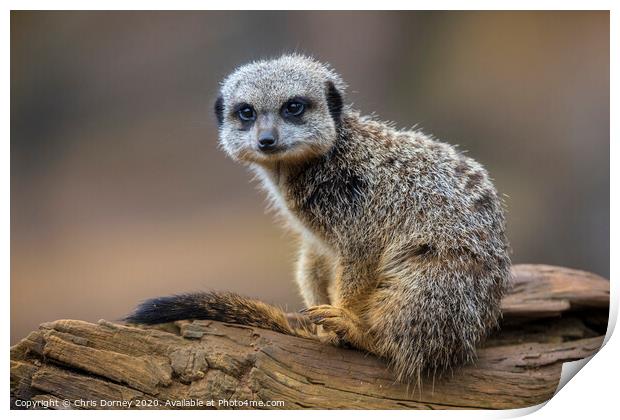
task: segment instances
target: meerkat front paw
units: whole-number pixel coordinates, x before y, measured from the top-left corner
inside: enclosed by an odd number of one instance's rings
[[[322,341],[330,344],[342,346],[344,344],[349,344],[355,347],[359,347],[362,341],[363,333],[359,319],[348,310],[330,305],[320,305],[310,307],[300,311],[309,318],[312,322],[318,326],[317,334]]]

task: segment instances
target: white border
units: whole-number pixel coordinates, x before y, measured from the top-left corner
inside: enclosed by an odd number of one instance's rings
[[[531,416],[537,419],[564,419],[605,418],[616,411],[617,388],[614,384],[618,377],[618,338],[609,337],[606,346],[579,373],[577,379],[571,381],[548,403]],[[613,1],[592,0],[587,2],[571,1],[526,0],[517,2],[475,1],[446,1],[426,2],[384,1],[380,2],[358,1],[337,2],[325,0],[314,0],[311,4],[318,10],[345,10],[349,9],[376,10],[468,10],[611,10],[611,138],[617,138],[617,125],[613,119],[618,88],[613,77],[618,72],[617,42],[619,38],[617,10]],[[172,2],[115,0],[82,2],[74,0],[55,1],[26,0],[4,2],[8,7],[2,21],[4,28],[3,57],[10,57],[10,10],[46,10],[50,8],[65,10],[136,10],[140,9],[157,10],[200,10],[207,6],[215,10],[258,10],[257,5],[269,10],[273,9],[306,10],[308,5],[300,2],[238,0],[234,2],[213,2],[178,0]],[[2,351],[5,355],[4,362],[3,401],[8,412],[9,376],[8,352],[9,347],[10,261],[10,202],[5,199],[1,206],[2,218],[2,269],[4,281],[4,323],[7,327],[2,342]],[[10,197],[10,67],[6,63],[2,69],[5,82],[3,86],[5,133],[0,161],[2,176],[0,187],[5,198]],[[533,409],[489,412],[478,411],[436,412],[390,411],[387,415],[399,418],[424,417],[437,417],[474,419],[485,418],[509,418],[529,414]],[[307,411],[294,413],[286,411],[268,412],[184,412],[176,411],[173,416],[210,417],[216,415],[223,418],[242,416],[287,418],[291,416],[306,418],[325,415],[342,417],[349,414],[341,411],[313,413]],[[612,218],[611,223],[611,279],[618,273],[616,234],[619,224]],[[27,412],[11,411],[9,415],[17,417],[84,416],[79,412]],[[113,416],[128,417],[169,418],[170,413],[162,411],[143,412],[114,412]],[[618,145],[611,141],[611,188],[618,182]],[[612,281],[612,300],[610,322],[616,323],[618,304],[615,285]],[[619,214],[617,196],[611,194],[611,214]],[[373,410],[372,412],[355,412],[354,416],[375,417],[384,414]],[[112,412],[90,411],[89,416],[110,416]]]

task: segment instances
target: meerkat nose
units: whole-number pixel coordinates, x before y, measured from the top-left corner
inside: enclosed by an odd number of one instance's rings
[[[276,143],[276,136],[272,130],[266,130],[259,133],[258,138],[258,146],[261,151],[267,151],[271,150],[275,147]]]

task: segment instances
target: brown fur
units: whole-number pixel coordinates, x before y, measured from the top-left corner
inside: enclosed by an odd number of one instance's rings
[[[301,240],[296,282],[308,308],[302,312],[316,325],[319,339],[337,345],[345,344],[387,358],[401,381],[418,381],[422,373],[440,373],[475,359],[476,347],[497,323],[500,301],[507,286],[510,264],[501,202],[483,166],[446,144],[435,140],[419,131],[397,130],[390,125],[362,116],[342,102],[345,85],[335,71],[309,58],[295,55],[243,65],[224,81],[216,107],[222,148],[233,158],[250,166],[267,190],[274,206]],[[270,323],[246,320],[272,318],[281,324],[283,313],[254,306],[261,313],[239,314],[236,320],[274,328]],[[257,140],[267,121],[268,128],[278,134],[278,152],[269,154],[258,149]],[[293,121],[282,114],[287,103],[299,96],[309,103],[304,113]],[[254,108],[257,122],[240,121],[235,106],[241,104]]]

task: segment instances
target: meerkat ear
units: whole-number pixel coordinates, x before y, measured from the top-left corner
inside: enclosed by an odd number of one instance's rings
[[[214,110],[216,117],[218,125],[219,126],[221,127],[224,121],[224,104],[222,95],[219,95],[215,102],[214,106]]]
[[[341,94],[336,87],[333,82],[329,81],[326,84],[326,88],[327,90],[326,95],[329,111],[337,126],[339,126],[341,121],[341,116],[343,105],[343,100]]]

